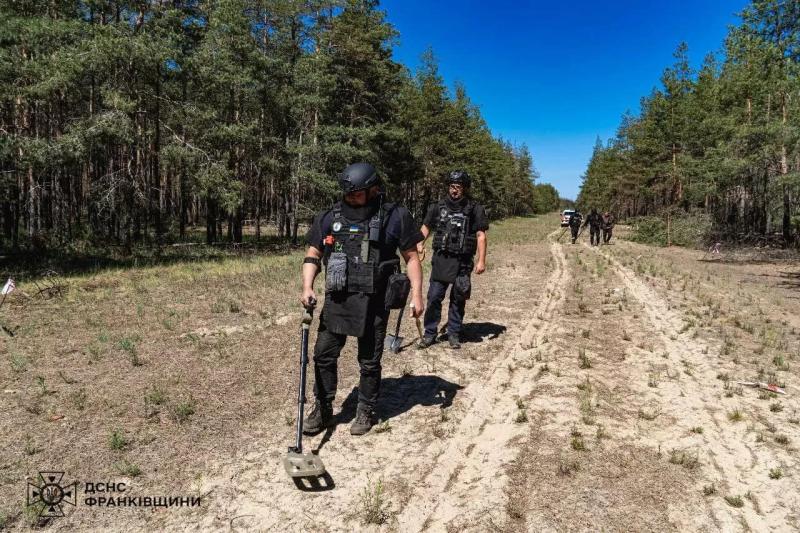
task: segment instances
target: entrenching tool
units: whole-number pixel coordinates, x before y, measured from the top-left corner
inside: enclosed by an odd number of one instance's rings
[[[326,470],[320,458],[312,453],[303,453],[302,444],[303,424],[307,370],[308,360],[308,347],[309,331],[313,316],[313,312],[316,301],[311,299],[303,314],[302,323],[300,365],[300,382],[299,386],[296,437],[295,445],[288,448],[288,452],[283,461],[284,468],[289,476],[293,478],[317,478],[326,475]]]
[[[405,306],[400,308],[396,324],[396,329],[394,335],[387,335],[385,339],[385,347],[389,349],[396,354],[401,350],[403,339],[399,334],[401,323],[404,312]]]

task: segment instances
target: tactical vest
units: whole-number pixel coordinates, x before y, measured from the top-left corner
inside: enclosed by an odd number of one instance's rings
[[[388,203],[381,206],[376,214],[368,220],[356,223],[349,221],[343,216],[340,203],[336,203],[332,210],[333,216],[330,233],[325,241],[324,261],[326,268],[326,275],[330,275],[332,256],[338,259],[346,259],[346,276],[345,289],[347,293],[357,293],[372,294],[376,292],[380,283],[387,273],[387,262],[399,268],[399,260],[380,263],[380,245],[383,238],[383,227],[387,212],[393,208],[393,204]]]
[[[457,212],[450,209],[445,201],[441,201],[438,206],[439,212],[438,222],[433,239],[433,249],[438,252],[442,252],[455,255],[474,255],[477,248],[477,238],[476,233],[470,229],[470,219],[474,206],[472,202],[468,202],[461,212]]]

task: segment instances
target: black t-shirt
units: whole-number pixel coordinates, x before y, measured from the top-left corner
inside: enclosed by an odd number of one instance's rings
[[[383,215],[387,217],[384,221],[384,237],[380,245],[380,261],[392,260],[396,255],[398,250],[403,251],[416,248],[416,244],[422,241],[423,237],[411,214],[405,207],[395,205]],[[333,211],[329,209],[321,212],[315,216],[307,235],[308,243],[320,251],[324,251],[324,238],[330,234],[333,220]]]
[[[471,270],[472,262],[472,256],[457,256],[436,252],[432,258],[432,269],[431,278],[437,281],[452,283],[458,275],[467,273]],[[489,223],[484,207],[479,204],[474,203],[469,218],[469,231],[474,234],[479,231],[488,231]],[[440,213],[440,203],[436,202],[428,208],[423,224],[428,227],[431,232],[435,232],[439,223]]]

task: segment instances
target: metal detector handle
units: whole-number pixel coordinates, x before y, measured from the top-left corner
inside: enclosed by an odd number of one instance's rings
[[[316,299],[309,299],[309,305],[305,306],[305,309],[302,320],[302,328],[300,358],[300,379],[298,395],[298,404],[296,434],[295,447],[289,450],[298,453],[302,453],[302,439],[304,408],[306,401],[305,393],[308,361],[308,342],[310,325],[312,321],[314,308],[316,304]]]
[[[313,319],[314,310],[317,302],[315,298],[311,298],[308,305],[304,307],[304,311],[302,319],[303,329],[308,329]]]

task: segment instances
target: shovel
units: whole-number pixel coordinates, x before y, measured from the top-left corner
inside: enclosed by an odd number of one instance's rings
[[[399,332],[403,315],[405,307],[404,305],[400,310],[397,320],[395,334],[393,335],[387,335],[385,339],[385,347],[390,350],[395,354],[399,353],[402,347],[403,337],[399,337]]]
[[[316,302],[312,298],[303,315],[301,340],[300,369],[300,382],[299,386],[296,440],[295,445],[288,448],[288,454],[283,458],[283,463],[286,473],[293,478],[320,478],[326,474],[326,470],[320,458],[312,453],[303,453],[302,442],[305,395],[308,359],[308,349],[309,329],[313,316],[313,312]]]

